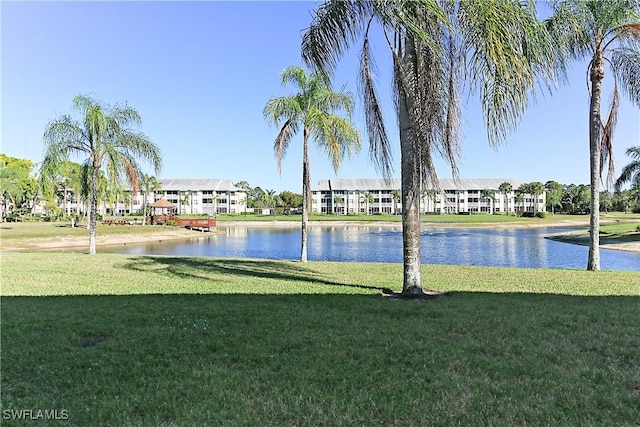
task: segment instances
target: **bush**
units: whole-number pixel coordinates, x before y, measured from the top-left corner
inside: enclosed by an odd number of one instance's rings
[[[546,212],[542,211],[536,213],[536,217],[541,218],[546,218],[547,214]]]
[[[534,212],[530,212],[526,211],[528,212],[522,212],[521,216],[527,218],[534,218],[535,215]]]

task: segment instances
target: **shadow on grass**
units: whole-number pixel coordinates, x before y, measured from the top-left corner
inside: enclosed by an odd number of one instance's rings
[[[180,278],[211,280],[207,273],[218,274],[229,274],[237,276],[254,277],[279,280],[298,281],[315,284],[390,292],[388,288],[382,287],[333,281],[323,277],[322,273],[295,262],[286,263],[267,260],[235,259],[212,259],[181,257],[159,257],[143,256],[130,259],[124,264],[124,268],[135,271],[155,271],[159,274],[167,274]]]

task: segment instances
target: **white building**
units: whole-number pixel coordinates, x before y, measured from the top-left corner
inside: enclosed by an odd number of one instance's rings
[[[177,214],[193,214],[214,215],[220,213],[236,213],[245,212],[247,195],[245,190],[235,187],[231,180],[215,179],[159,179],[160,188],[146,195],[148,206],[159,199],[165,199],[176,205]],[[100,203],[97,210],[101,213],[123,215],[140,212],[144,203],[144,194],[141,189],[136,193],[132,195],[131,191],[125,191],[118,201],[113,200],[109,202]],[[66,204],[67,212],[77,212],[75,202]]]
[[[424,189],[421,200],[420,213],[468,213],[483,212],[492,214],[498,212],[538,212],[546,210],[546,198],[544,193],[535,197],[529,194],[518,195],[516,191],[523,181],[511,179],[440,179],[442,192],[438,192],[431,187]],[[331,179],[319,181],[317,186],[312,187],[312,212],[343,214],[365,213],[372,214],[382,213],[397,214],[402,212],[400,185],[400,179],[385,180],[381,179]],[[500,192],[499,187],[506,182],[511,183],[512,190],[507,193]]]

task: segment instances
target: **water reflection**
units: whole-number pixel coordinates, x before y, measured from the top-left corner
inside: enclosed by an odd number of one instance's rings
[[[585,268],[589,248],[544,239],[544,235],[569,230],[556,228],[528,229],[434,228],[422,230],[422,259],[423,263],[546,268]],[[209,234],[189,241],[171,242],[113,247],[102,251],[136,254],[143,254],[284,259],[298,259],[300,255],[300,231],[298,223],[288,226],[218,226],[219,234]],[[309,227],[308,242],[308,256],[310,260],[380,262],[402,263],[402,234],[400,226],[358,225],[315,225]],[[640,254],[601,249],[601,265],[603,269],[640,271]]]

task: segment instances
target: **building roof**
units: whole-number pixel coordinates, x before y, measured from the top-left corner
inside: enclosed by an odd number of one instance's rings
[[[161,199],[150,205],[150,206],[154,208],[172,208],[176,206],[176,205],[170,202],[165,199]]]
[[[401,179],[395,179],[386,180],[382,179],[330,179],[330,180],[319,180],[317,186],[313,187],[312,191],[328,191],[335,190],[358,191],[385,190],[396,190],[401,188]],[[500,185],[505,182],[509,182],[515,191],[525,181],[508,178],[460,178],[459,180],[447,179],[440,179],[440,184],[443,190],[476,190],[491,189],[497,191]],[[429,188],[434,188],[430,185]]]
[[[214,179],[159,179],[160,187],[162,191],[244,191],[244,190],[233,185],[232,180]]]

